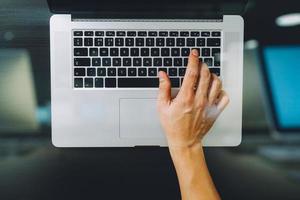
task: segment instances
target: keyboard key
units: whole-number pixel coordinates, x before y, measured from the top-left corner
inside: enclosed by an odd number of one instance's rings
[[[83,36],[83,32],[81,31],[74,31],[73,34],[75,36]]]
[[[156,46],[164,46],[165,44],[165,39],[163,38],[156,38]]]
[[[74,68],[74,76],[85,76],[85,68]]]
[[[212,58],[204,58],[204,62],[209,66],[212,66]]]
[[[90,58],[74,58],[74,65],[77,66],[90,66],[91,64]]]
[[[106,68],[97,68],[97,76],[106,76]]]
[[[121,58],[113,58],[113,66],[121,66]]]
[[[118,76],[126,76],[126,68],[118,68]]]
[[[159,34],[159,36],[166,37],[168,36],[168,32],[166,31],[160,31]]]
[[[149,56],[149,48],[141,48],[141,56]]]
[[[83,42],[82,38],[74,38],[74,46],[82,46],[83,44]]]
[[[157,36],[157,32],[155,31],[149,31],[148,35],[151,36]]]
[[[154,38],[146,38],[146,46],[154,46]]]
[[[116,68],[108,68],[107,71],[107,75],[110,76],[116,76]]]
[[[108,88],[115,88],[116,86],[116,78],[105,78],[105,87]]]
[[[100,66],[101,64],[101,59],[99,58],[92,58],[92,66]]]
[[[176,41],[176,45],[179,46],[185,46],[185,38],[177,38]]]
[[[151,48],[151,56],[159,56],[159,48]]]
[[[93,86],[93,78],[85,78],[84,81],[84,87],[87,88],[92,88]]]
[[[142,59],[140,58],[133,58],[133,66],[141,66],[142,64]]]
[[[135,39],[136,45],[137,46],[144,46],[144,38],[137,38]]]
[[[220,76],[220,68],[209,68],[210,72],[216,74],[218,76]]]
[[[74,81],[74,87],[77,88],[82,88],[83,86],[83,78],[75,78]]]
[[[186,66],[187,66],[188,62],[188,58],[183,58],[183,65]]]
[[[187,38],[187,43],[186,41],[187,45],[187,46],[192,47],[196,46],[195,45],[195,38]]]
[[[102,88],[104,86],[103,82],[103,78],[95,78],[95,88]]]
[[[174,66],[179,67],[177,66],[182,66],[182,58],[174,58]]]
[[[130,55],[133,56],[139,56],[139,48],[131,48],[130,51]]]
[[[166,41],[166,46],[175,46],[175,38],[167,38]]]
[[[221,32],[219,31],[213,31],[212,34],[213,37],[217,37],[221,36]]]
[[[179,68],[179,76],[184,76],[186,71],[186,68]]]
[[[88,54],[88,48],[74,48],[74,56],[87,56]]]
[[[162,66],[162,58],[154,58],[153,61],[153,66],[157,66],[155,67],[159,66]]]
[[[189,56],[190,52],[190,49],[188,48],[182,48],[181,51],[181,56]]]
[[[147,69],[145,68],[138,68],[138,76],[146,76],[147,74]]]
[[[168,68],[158,68],[158,72],[161,71],[162,71],[168,74]]]
[[[93,31],[85,31],[84,34],[86,36],[93,36],[93,34],[94,36]]]
[[[136,68],[128,68],[128,76],[136,76]]]
[[[205,38],[197,38],[197,44],[198,48],[200,46],[205,46]]]
[[[114,46],[114,42],[113,38],[105,38],[105,46]]]
[[[136,36],[136,32],[134,31],[128,31],[127,34],[127,36]]]
[[[171,76],[177,76],[177,68],[172,68],[174,67],[170,68],[169,67],[169,71],[168,75]]]
[[[131,58],[123,58],[123,66],[131,66]]]
[[[119,78],[118,81],[118,87],[121,88],[126,88],[147,87],[158,87],[159,85],[159,79],[157,78]]]
[[[213,46],[211,47],[216,47],[221,45],[220,42],[220,38],[208,38],[207,41],[207,45],[208,47]]]
[[[171,56],[180,56],[180,49],[178,48],[172,48],[171,51]]]
[[[96,31],[95,34],[97,36],[104,36],[104,31]]]
[[[143,66],[152,66],[152,58],[143,58]]]
[[[157,76],[157,68],[148,68],[148,76]]]
[[[117,36],[126,36],[126,32],[124,31],[117,31]]]
[[[129,48],[121,48],[120,51],[120,55],[123,56],[129,56]]]
[[[103,46],[103,38],[95,38],[94,41],[95,46]]]
[[[170,49],[168,48],[161,48],[161,56],[170,56]]]
[[[179,35],[178,31],[171,31],[170,34],[170,36],[175,37],[177,37]]]
[[[108,48],[100,48],[100,56],[108,56]]]
[[[98,56],[98,48],[90,48],[89,51],[89,55],[92,56]]]
[[[107,31],[106,34],[106,36],[115,36],[115,32],[113,31]]]
[[[210,56],[210,49],[208,48],[202,48],[201,56],[203,56],[201,57],[208,56],[206,57]]]
[[[208,37],[210,36],[210,32],[206,31],[202,31],[204,32],[201,32],[201,36]]]
[[[172,58],[165,58],[163,59],[164,61],[164,66],[172,66]]]
[[[134,39],[132,38],[125,38],[125,46],[134,46]]]
[[[198,31],[192,31],[191,34],[191,36],[196,37],[200,36],[200,32]]]
[[[119,49],[117,48],[110,48],[110,56],[119,56]]]
[[[115,38],[115,46],[124,46],[124,38]]]
[[[93,46],[93,38],[84,38],[84,45],[87,46]]]
[[[147,32],[145,31],[138,31],[138,36],[147,36]]]
[[[102,58],[102,66],[111,66],[111,58]]]
[[[181,31],[180,34],[180,36],[184,37],[188,37],[189,36],[189,32],[185,31]]]
[[[96,68],[87,68],[87,76],[96,76]]]
[[[214,66],[220,66],[220,55],[221,57],[220,52],[220,48],[212,48],[212,55],[214,58]]]

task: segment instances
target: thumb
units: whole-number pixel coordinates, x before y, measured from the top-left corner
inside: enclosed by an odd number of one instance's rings
[[[159,85],[158,102],[160,104],[167,104],[171,99],[171,83],[169,78],[167,74],[163,71],[159,71]]]

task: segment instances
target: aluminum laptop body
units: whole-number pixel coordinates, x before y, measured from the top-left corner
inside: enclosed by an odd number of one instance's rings
[[[235,146],[240,144],[241,140],[242,116],[243,51],[243,37],[244,23],[239,11],[223,9],[221,0],[217,6],[208,6],[210,1],[193,1],[189,3],[185,1],[172,1],[165,0],[160,3],[146,0],[142,1],[113,2],[99,1],[65,1],[48,0],[49,7],[54,14],[50,20],[51,72],[52,139],[53,144],[58,147],[123,147],[146,146],[167,146],[166,140],[162,129],[160,125],[156,108],[156,100],[158,92],[158,87],[121,87],[121,78],[116,74],[117,85],[109,88],[109,77],[100,77],[101,83],[95,83],[98,71],[92,70],[88,67],[82,67],[85,75],[94,73],[95,77],[84,77],[76,78],[79,72],[74,71],[78,64],[75,55],[74,38],[77,30],[84,43],[85,37],[91,37],[93,42],[96,37],[96,31],[104,31],[105,37],[108,31],[118,34],[123,30],[126,34],[130,31],[139,32],[166,32],[170,36],[171,32],[199,32],[199,35],[203,32],[220,32],[220,60],[218,64],[223,85],[230,98],[230,103],[218,119],[214,126],[205,137],[203,142],[205,146]],[[245,6],[245,1],[235,1],[240,9]],[[174,87],[171,94],[176,95],[180,87]],[[98,53],[96,57],[102,62],[106,62]],[[118,66],[117,70],[126,64],[122,59],[122,66]],[[111,48],[121,49],[114,44]],[[89,84],[90,79],[93,83],[91,88]],[[150,60],[154,62],[154,58],[150,56]],[[102,50],[97,46],[97,52]],[[165,43],[160,49],[166,47]],[[117,5],[117,9],[111,5]],[[175,60],[170,56],[173,63]],[[118,59],[112,61],[119,62]]]

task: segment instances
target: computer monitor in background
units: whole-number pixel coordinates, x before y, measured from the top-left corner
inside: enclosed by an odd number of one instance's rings
[[[263,72],[263,77],[265,81],[268,102],[270,110],[271,119],[276,135],[282,139],[294,141],[296,140],[300,140],[300,45],[290,45],[292,46],[284,45],[272,45],[268,46],[265,46],[261,49],[263,65],[262,64]]]
[[[29,55],[26,50],[16,49],[0,49],[0,134],[15,133],[32,133],[37,131],[39,127],[36,115],[36,108],[37,106],[32,73],[31,68],[31,64]]]

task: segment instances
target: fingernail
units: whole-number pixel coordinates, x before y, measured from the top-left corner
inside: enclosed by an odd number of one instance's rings
[[[192,53],[193,55],[198,57],[198,50],[194,49],[193,48]]]

